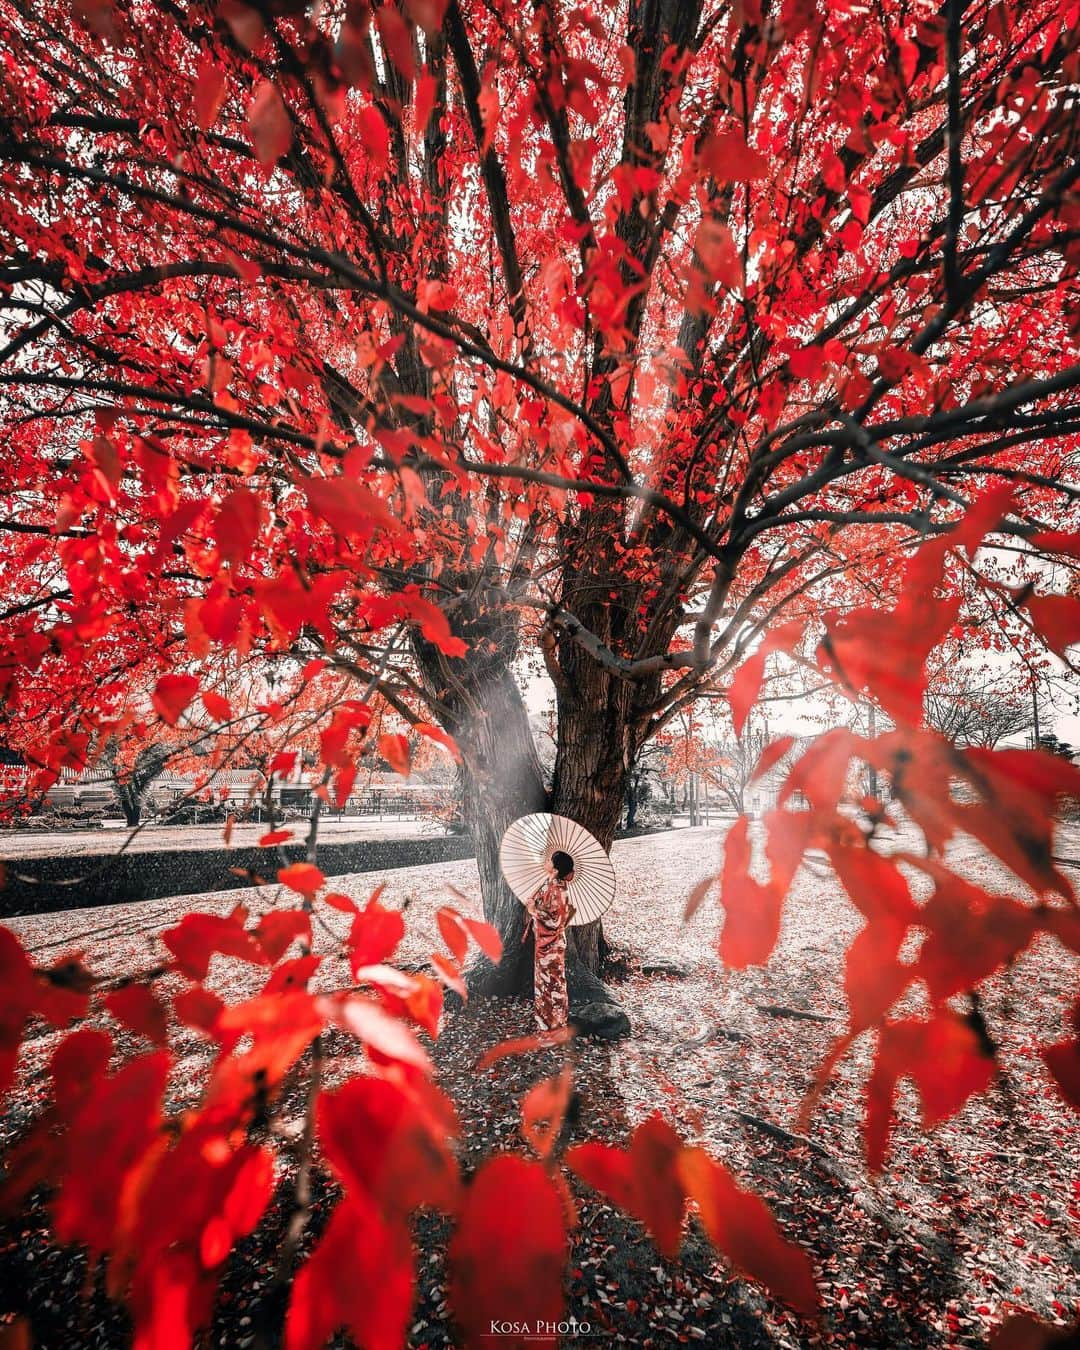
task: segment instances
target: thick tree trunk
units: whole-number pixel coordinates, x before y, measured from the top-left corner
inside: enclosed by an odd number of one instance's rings
[[[559,729],[552,795],[552,811],[580,822],[610,852],[619,821],[629,772],[624,752],[627,685],[617,688],[601,671],[585,667],[594,677],[559,697]],[[600,975],[604,945],[601,922],[574,927],[570,944],[577,959],[594,977]]]
[[[125,782],[117,782],[114,787],[116,797],[127,826],[133,828],[140,824],[144,793],[136,789],[132,784]]]
[[[478,991],[495,994],[532,993],[532,939],[525,940],[525,909],[502,878],[498,850],[505,830],[520,816],[548,809],[548,798],[529,725],[527,712],[513,676],[505,671],[482,680],[483,713],[462,723],[455,735],[464,758],[465,818],[475,848],[486,920],[499,930],[505,952],[497,968],[484,961],[469,981]]]
[[[589,766],[602,758],[595,733],[585,736],[587,718],[573,717],[565,729],[561,725],[555,781],[562,786],[555,799],[547,792],[523,698],[507,662],[474,663],[467,673],[456,669],[454,684],[449,683],[443,659],[426,644],[416,644],[417,654],[427,685],[439,691],[446,729],[454,736],[463,758],[465,820],[475,847],[485,918],[497,928],[503,941],[503,958],[497,966],[482,958],[469,969],[467,981],[471,995],[532,995],[534,954],[531,935],[526,936],[526,911],[503,880],[499,863],[499,845],[507,827],[520,816],[552,809],[580,821],[610,849],[621,810],[626,777],[608,772],[594,782],[589,778]],[[570,929],[567,954],[567,976],[571,1010],[592,1009],[592,1025],[604,1024],[604,1035],[626,1034],[629,1024],[598,976],[603,949],[600,923]]]

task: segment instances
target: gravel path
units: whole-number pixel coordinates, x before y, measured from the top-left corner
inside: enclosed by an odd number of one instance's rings
[[[131,853],[217,849],[224,846],[222,824],[182,826],[145,825],[133,830],[117,823],[101,828],[57,831],[7,830],[0,832],[0,859],[12,861],[55,856],[102,857],[122,851]],[[442,836],[445,832],[441,826],[430,820],[369,817],[323,818],[319,828],[320,839],[328,843],[345,843],[387,839],[416,839]],[[235,823],[231,832],[230,843],[235,848],[254,847],[270,827],[266,824]],[[294,830],[296,841],[302,841],[306,832],[306,822],[286,822],[284,827]]]

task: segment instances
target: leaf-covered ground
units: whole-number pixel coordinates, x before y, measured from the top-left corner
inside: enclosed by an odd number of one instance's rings
[[[568,1310],[599,1336],[638,1346],[683,1341],[725,1346],[978,1346],[1009,1309],[1022,1306],[1063,1324],[1080,1314],[1077,1181],[1080,1171],[1080,1120],[1056,1097],[1037,1057],[1037,1046],[1062,1037],[1077,961],[1047,940],[986,988],[983,1011],[1006,1068],[994,1090],[928,1137],[917,1126],[917,1103],[902,1091],[894,1148],[883,1176],[871,1180],[862,1164],[859,1123],[870,1044],[859,1043],[825,1094],[805,1135],[796,1126],[798,1105],[844,1015],[840,984],[844,949],[858,922],[821,862],[806,866],[789,902],[780,945],[765,970],[723,972],[712,953],[719,916],[707,903],[687,928],[680,927],[681,908],[693,885],[719,865],[724,829],[713,827],[625,841],[614,848],[619,891],[608,934],[628,959],[614,989],[629,1013],[635,1036],[621,1045],[579,1043],[571,1048],[579,1094],[567,1138],[621,1142],[636,1123],[658,1108],[769,1200],[786,1228],[812,1252],[826,1309],[821,1330],[808,1329],[715,1258],[692,1225],[679,1263],[662,1261],[641,1229],[583,1190],[568,1283]],[[557,1064],[554,1052],[503,1061],[480,1073],[475,1061],[495,1041],[531,1030],[529,1007],[500,1001],[450,1015],[433,1053],[438,1073],[462,1116],[465,1167],[493,1149],[521,1147],[518,1106],[523,1091]],[[4,1229],[0,1279],[12,1309],[32,1307],[40,1344],[110,1346],[124,1342],[124,1318],[106,1303],[78,1256],[52,1249],[41,1212]],[[221,912],[242,896],[235,892],[15,920],[11,925],[43,961],[77,945],[96,969],[129,973],[156,960],[155,933],[195,906]],[[274,1305],[272,1256],[280,1208],[235,1258],[210,1340],[216,1346],[254,1346]],[[444,902],[464,906],[445,886],[477,896],[475,869],[463,862],[388,872],[382,903],[406,906],[409,929],[401,960],[419,965],[437,948],[434,912]],[[442,1282],[442,1229],[436,1220],[419,1221],[419,1300],[411,1340],[416,1346],[454,1343]],[[41,1033],[24,1055],[27,1087],[4,1123],[5,1139],[18,1132],[41,1086],[40,1072],[53,1038]],[[192,1096],[205,1050],[192,1034],[176,1076],[176,1101]],[[347,920],[328,909],[316,931],[316,949],[332,952]],[[1006,885],[1004,877],[961,847],[965,873],[985,885]],[[216,977],[235,994],[260,981],[224,964]],[[362,898],[377,877],[335,878],[334,887]],[[318,1189],[309,1240],[316,1236],[334,1197]],[[1059,850],[1071,858],[1080,853],[1080,829],[1063,827]],[[256,912],[275,903],[276,888],[242,894]],[[350,1068],[345,1058],[331,1063],[331,1078]]]

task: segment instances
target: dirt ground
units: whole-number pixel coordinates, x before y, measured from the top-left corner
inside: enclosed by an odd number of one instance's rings
[[[578,1098],[572,1137],[622,1142],[634,1125],[658,1108],[768,1200],[789,1234],[806,1245],[814,1262],[826,1309],[820,1329],[807,1328],[713,1255],[692,1224],[679,1262],[664,1262],[640,1229],[586,1191],[568,1275],[568,1311],[592,1326],[591,1338],[645,1346],[698,1341],[717,1346],[979,1346],[1009,1309],[1026,1308],[1062,1325],[1080,1315],[1077,1179],[1080,1175],[1080,1119],[1054,1095],[1036,1047],[1062,1037],[1078,966],[1075,957],[1045,940],[985,989],[984,1012],[1006,1068],[995,1088],[931,1135],[920,1131],[914,1098],[902,1094],[893,1151],[882,1177],[868,1178],[859,1146],[860,1093],[870,1057],[869,1037],[858,1043],[822,1099],[807,1137],[796,1134],[797,1105],[845,1015],[840,988],[843,951],[859,922],[821,862],[805,866],[789,902],[780,945],[765,970],[722,971],[712,950],[720,917],[707,903],[684,929],[681,910],[694,883],[717,869],[722,856],[722,826],[621,841],[612,852],[620,888],[606,930],[626,958],[624,974],[612,987],[632,1020],[633,1037],[624,1043],[573,1046]],[[530,1008],[500,1001],[449,1015],[434,1050],[437,1074],[462,1114],[465,1168],[493,1149],[518,1147],[519,1101],[525,1088],[552,1069],[551,1054],[504,1060],[479,1075],[475,1060],[498,1039],[530,1031]],[[0,1231],[0,1284],[11,1310],[32,1308],[39,1345],[124,1345],[124,1318],[100,1295],[100,1278],[84,1298],[85,1261],[50,1245],[44,1213],[36,1212]],[[242,897],[256,913],[275,903],[276,887],[11,920],[10,925],[43,962],[77,946],[95,970],[125,972],[151,965],[161,951],[153,935],[195,907],[222,913]],[[272,1303],[267,1272],[281,1216],[277,1211],[235,1256],[209,1344],[253,1346]],[[477,899],[476,867],[469,861],[387,872],[383,903],[405,907],[409,929],[400,960],[420,965],[438,945],[434,915],[452,886]],[[410,1342],[418,1348],[456,1342],[442,1290],[442,1226],[418,1222],[418,1302]],[[55,1037],[39,1033],[23,1056],[27,1087],[2,1123],[5,1142],[20,1131],[41,1088],[41,1071]],[[326,908],[316,932],[316,950],[335,951],[348,920]],[[202,1052],[193,1038],[177,1073],[177,1101],[192,1093]],[[964,871],[982,884],[1005,886],[1007,878],[961,847]],[[335,878],[334,888],[363,898],[380,877]],[[1065,826],[1057,850],[1080,857],[1080,829]],[[236,995],[246,984],[235,964],[215,976]],[[333,1197],[320,1190],[309,1240],[317,1235]]]

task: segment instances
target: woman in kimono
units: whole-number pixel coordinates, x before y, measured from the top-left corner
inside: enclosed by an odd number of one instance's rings
[[[575,912],[566,890],[574,876],[574,859],[562,851],[555,851],[547,865],[550,880],[537,890],[526,904],[533,926],[535,950],[534,978],[536,1023],[539,1030],[553,1030],[566,1025],[568,1020],[568,1000],[565,959],[566,947],[566,928]]]

